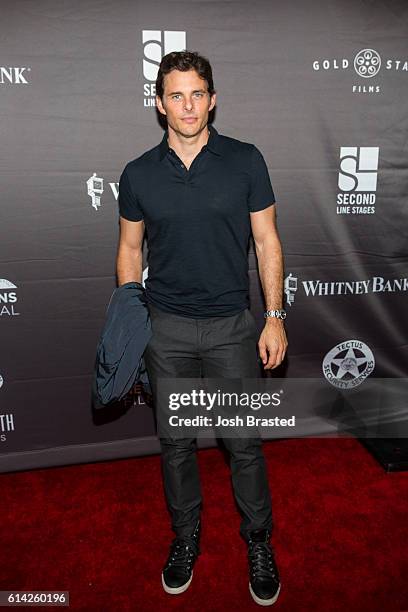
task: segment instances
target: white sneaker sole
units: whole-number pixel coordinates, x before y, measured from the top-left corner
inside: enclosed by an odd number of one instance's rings
[[[260,598],[256,595],[252,589],[251,584],[249,581],[249,589],[252,597],[254,601],[258,604],[263,606],[267,606],[271,605],[275,603],[279,595],[281,585],[280,583],[276,593],[272,598],[268,599],[264,599]]]
[[[165,583],[163,573],[161,575],[162,581],[162,585],[164,589],[167,593],[175,595],[178,594],[182,593],[187,590],[192,580],[193,576],[193,569],[189,580],[183,585],[179,587],[170,587]]]

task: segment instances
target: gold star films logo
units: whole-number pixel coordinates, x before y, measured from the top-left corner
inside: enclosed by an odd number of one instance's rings
[[[338,73],[347,71],[354,67],[354,75],[364,80],[352,84],[352,93],[371,94],[381,93],[382,85],[374,78],[383,70],[402,73],[408,73],[408,60],[405,58],[387,58],[383,61],[380,54],[377,50],[370,48],[365,48],[358,51],[351,60],[347,57],[326,57],[313,60],[312,65],[314,72],[323,74],[334,71]]]

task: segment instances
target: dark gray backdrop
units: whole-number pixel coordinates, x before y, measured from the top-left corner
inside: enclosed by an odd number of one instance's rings
[[[277,201],[278,221],[285,254],[288,360],[277,376],[322,378],[324,366],[331,375],[327,385],[335,395],[340,385],[364,384],[365,376],[407,377],[407,179],[408,9],[404,2],[317,1],[189,2],[61,2],[16,0],[2,3],[2,35],[0,40],[1,214],[0,273],[0,467],[2,471],[113,458],[158,451],[151,409],[137,399],[101,417],[91,412],[90,387],[96,346],[109,298],[115,286],[115,261],[118,238],[117,182],[124,165],[163,138],[152,103],[157,65],[165,52],[187,48],[205,54],[212,63],[218,98],[215,126],[219,132],[257,145],[266,158]],[[263,307],[254,256],[250,253],[251,307],[261,326]],[[345,198],[361,200],[362,209],[343,209]],[[350,372],[339,371],[339,363],[351,366]]]

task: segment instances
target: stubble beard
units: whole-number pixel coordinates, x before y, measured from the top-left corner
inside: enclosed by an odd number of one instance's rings
[[[185,138],[193,138],[200,134],[200,132],[201,132],[207,128],[208,120],[208,115],[207,118],[201,120],[199,127],[193,130],[195,131],[187,132],[183,131],[183,127],[182,125],[180,129],[178,125],[175,127],[171,126],[174,131],[179,134]]]

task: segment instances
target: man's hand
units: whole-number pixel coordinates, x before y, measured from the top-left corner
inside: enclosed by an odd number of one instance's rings
[[[263,363],[265,370],[269,369],[273,369],[280,365],[284,359],[288,344],[283,321],[280,319],[271,318],[267,319],[263,330],[258,341],[259,353]]]

